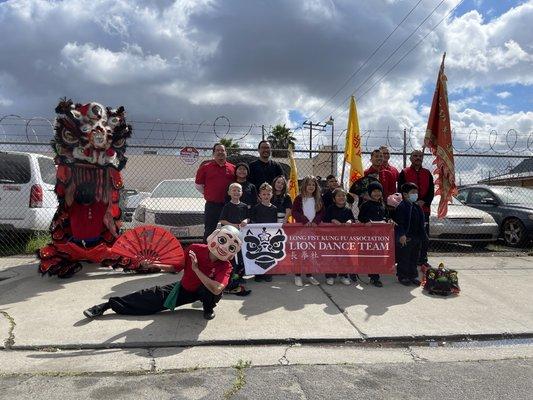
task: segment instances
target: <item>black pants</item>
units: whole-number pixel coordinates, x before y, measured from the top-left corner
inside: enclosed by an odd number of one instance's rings
[[[407,279],[418,278],[417,262],[419,258],[422,242],[422,240],[415,238],[410,239],[412,240],[408,240],[405,246],[398,245],[398,252],[397,275],[398,279]]]
[[[348,274],[325,274],[326,278],[326,279],[331,278],[336,278],[337,276],[342,277],[348,277]]]
[[[242,253],[240,250],[236,255],[231,261],[232,267],[232,275],[229,283],[226,288],[226,290],[231,290],[237,288],[241,284],[241,280],[245,273],[245,269],[244,264]]]
[[[428,259],[427,254],[429,246],[429,220],[430,214],[428,213],[424,213],[425,226],[425,230],[427,235],[426,239],[422,240],[420,254],[418,261],[418,265],[420,265],[428,262]]]
[[[224,204],[220,203],[208,202],[208,200],[205,204],[204,213],[204,233],[203,242],[207,244],[207,238],[216,228],[219,221],[220,217]]]
[[[149,315],[165,310],[164,303],[168,295],[177,283],[175,283],[163,286],[157,286],[139,291],[120,297],[111,297],[108,302],[112,310],[117,314],[134,315]],[[214,295],[203,285],[195,292],[190,292],[181,287],[177,298],[176,307],[186,304],[192,303],[198,300],[202,301],[204,311],[212,311],[221,298],[221,295]]]

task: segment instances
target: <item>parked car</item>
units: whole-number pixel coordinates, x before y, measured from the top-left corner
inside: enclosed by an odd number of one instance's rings
[[[177,237],[181,239],[191,239],[203,237],[204,225],[204,206],[205,202],[202,195],[196,190],[194,179],[178,179],[176,180],[166,180],[159,183],[148,198],[141,201],[134,214],[133,221],[134,226],[145,225],[158,225],[170,231]]]
[[[125,222],[132,222],[133,216],[135,210],[139,205],[142,200],[150,196],[150,192],[140,192],[135,189],[123,189],[121,193],[120,204],[123,213],[122,216],[122,220]]]
[[[37,231],[48,231],[51,222],[58,205],[57,198],[54,192],[54,188],[56,180],[56,167],[52,158],[38,154],[10,151],[0,151],[0,234],[8,234],[14,230],[21,233],[31,233]]]
[[[437,211],[440,200],[440,196],[435,196],[431,206],[430,225],[430,241],[436,241],[457,242],[470,244],[474,247],[482,248],[488,244],[497,240],[499,231],[498,225],[490,214],[465,205],[455,198],[452,198],[448,205],[448,212],[445,218],[441,219],[437,219]]]
[[[521,187],[509,186],[473,185],[459,189],[458,199],[467,205],[484,211],[492,215],[499,226],[499,234],[503,239],[506,245],[513,247],[521,247],[527,244],[533,237],[533,189]]]

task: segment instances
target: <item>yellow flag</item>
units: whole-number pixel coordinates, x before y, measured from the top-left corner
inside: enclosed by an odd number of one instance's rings
[[[362,163],[361,150],[360,133],[357,112],[354,96],[351,96],[349,112],[348,126],[346,135],[345,152],[345,161],[350,164],[349,184],[351,184],[365,175],[364,174]]]
[[[294,201],[294,200],[298,194],[298,176],[295,159],[294,158],[293,150],[292,146],[289,150],[289,158],[291,171],[290,172],[290,177],[288,187],[288,192],[292,200]]]

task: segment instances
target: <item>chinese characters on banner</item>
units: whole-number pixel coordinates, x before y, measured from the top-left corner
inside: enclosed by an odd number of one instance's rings
[[[346,225],[322,224],[315,227],[309,227],[298,224],[251,224],[241,229],[241,237],[243,241],[242,251],[246,273],[250,275],[269,274],[286,274],[309,273],[319,274],[328,273],[395,274],[394,239],[394,230],[392,224],[384,223],[376,223],[369,226],[360,224]]]

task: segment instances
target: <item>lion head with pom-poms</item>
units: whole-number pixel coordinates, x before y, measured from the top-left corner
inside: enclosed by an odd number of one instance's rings
[[[103,166],[111,166],[120,170],[126,165],[126,159],[124,153],[126,149],[126,140],[132,135],[132,127],[126,123],[124,107],[120,106],[116,110],[94,102],[83,104],[74,104],[71,99],[62,98],[55,110],[57,116],[55,122],[55,134],[52,144],[54,150],[64,163],[83,162]]]

